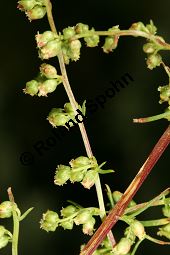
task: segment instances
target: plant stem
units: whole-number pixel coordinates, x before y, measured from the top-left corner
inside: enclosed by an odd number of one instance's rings
[[[152,227],[165,225],[169,223],[170,223],[170,218],[164,218],[162,219],[153,220],[143,221],[139,221],[142,223],[144,227]]]
[[[11,189],[12,188],[8,188],[8,193],[9,199],[13,204],[13,208],[12,212],[13,216],[13,228],[12,243],[12,255],[18,255],[18,245],[19,229],[19,219],[16,211],[16,207],[13,195]]]
[[[107,234],[109,232],[119,219],[124,213],[127,206],[141,186],[144,181],[151,171],[156,163],[159,159],[169,144],[170,142],[170,124],[155,146],[151,152],[149,156],[141,168],[138,173],[129,186],[126,190],[122,197],[117,203],[113,209],[110,212],[104,221],[100,226],[93,236],[84,248],[80,254],[83,255],[91,255],[97,248],[103,240]]]
[[[65,65],[62,51],[59,52],[58,58],[61,71],[63,80],[63,84],[68,97],[72,107],[75,114],[76,115],[77,114],[76,110],[78,109],[78,105],[76,101],[69,82],[67,74]],[[99,176],[98,174],[95,184],[96,190],[99,206],[100,209],[103,214],[101,217],[103,219],[106,215],[105,207],[104,202],[102,190]],[[87,134],[84,124],[85,123],[78,123],[79,128],[81,133],[84,144],[88,157],[92,158],[93,156],[92,150],[90,144]],[[48,21],[52,31],[55,33],[57,33],[56,26],[55,28],[54,20],[52,14],[52,9],[50,0],[45,0],[45,5],[46,3]],[[108,237],[113,247],[117,244],[116,243],[115,240],[111,231],[108,233]]]
[[[149,117],[141,118],[137,119],[133,119],[133,122],[136,123],[145,123],[154,121],[159,120],[163,118],[168,118],[166,119],[170,118],[170,110],[165,112],[164,113]]]

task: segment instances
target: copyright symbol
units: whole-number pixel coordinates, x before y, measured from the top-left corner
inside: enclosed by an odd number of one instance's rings
[[[20,162],[23,164],[21,165],[28,166],[34,163],[34,157],[32,153],[28,152],[23,152],[25,153],[22,153],[20,157]]]

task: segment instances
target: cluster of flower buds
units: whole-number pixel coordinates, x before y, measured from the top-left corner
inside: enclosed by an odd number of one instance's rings
[[[169,223],[164,226],[160,228],[159,227],[159,232],[158,230],[157,235],[167,237],[165,238],[170,239],[170,223]]]
[[[152,20],[150,20],[150,23],[145,26],[142,22],[139,22],[133,23],[129,29],[130,30],[135,30],[147,33],[153,35],[155,35],[157,30],[157,29]]]
[[[73,205],[69,205],[61,210],[61,219],[56,212],[48,210],[43,216],[42,220],[40,222],[40,227],[46,231],[55,231],[58,226],[59,226],[63,227],[66,231],[66,229],[69,230],[73,229],[74,223],[77,225],[82,225],[82,230],[84,234],[91,235],[93,234],[95,222],[95,218],[92,216],[96,216],[100,215],[100,210],[97,208],[89,207],[91,208],[80,208]]]
[[[25,94],[28,94],[32,96],[38,95],[39,96],[47,96],[48,93],[50,93],[54,92],[57,86],[61,83],[62,83],[62,76],[57,74],[57,70],[51,65],[44,63],[40,66],[40,74],[37,78],[26,83],[26,87],[23,90]]]
[[[8,201],[5,201],[1,203],[0,206],[0,218],[10,218],[12,215],[12,202]]]
[[[160,103],[167,102],[170,106],[170,84],[164,86],[160,86],[159,85],[158,90],[160,93],[160,99],[159,103],[162,104]]]
[[[57,167],[54,179],[54,183],[57,185],[62,185],[66,183],[69,179],[72,183],[77,182],[81,182],[81,183],[85,188],[90,189],[94,184],[96,180],[98,173],[98,165],[96,160],[93,156],[93,158],[89,158],[84,156],[80,156],[79,158],[73,159],[69,162],[70,166],[60,165]]]
[[[102,48],[104,49],[102,50],[106,53],[112,52],[113,50],[117,48],[118,44],[119,36],[113,35],[115,36],[108,36],[105,38],[105,42]],[[110,32],[118,32],[120,31],[119,26],[114,26],[111,28],[107,30]]]
[[[40,19],[44,17],[46,13],[46,7],[44,1],[45,0],[20,0],[22,1],[18,1],[18,7],[22,12],[23,10],[30,21]]]
[[[8,243],[10,240],[11,242],[11,237],[12,235],[7,229],[6,230],[4,226],[0,225],[0,249],[5,247]]]

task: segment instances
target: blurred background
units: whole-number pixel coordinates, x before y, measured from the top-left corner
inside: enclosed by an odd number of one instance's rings
[[[32,212],[21,224],[19,246],[19,254],[26,255],[30,254],[43,255],[47,254],[70,255],[79,254],[79,246],[88,241],[89,237],[84,236],[81,231],[81,227],[75,227],[73,231],[65,231],[60,227],[53,233],[47,233],[39,229],[39,222],[43,213],[48,209],[58,211],[68,205],[67,200],[72,200],[85,207],[97,206],[95,188],[85,191],[80,184],[70,184],[59,187],[55,186],[53,182],[55,170],[58,164],[67,164],[71,159],[82,155],[86,155],[78,127],[71,128],[69,133],[60,140],[56,138],[56,143],[40,155],[35,149],[35,145],[40,141],[46,144],[53,135],[53,129],[46,119],[49,112],[53,107],[62,107],[68,100],[63,87],[59,86],[55,93],[50,94],[47,98],[41,98],[24,95],[22,91],[26,82],[32,79],[37,75],[41,62],[38,57],[35,40],[35,34],[49,29],[46,18],[30,23],[25,16],[16,7],[18,3],[14,0],[8,4],[4,0],[1,4],[0,22],[1,26],[1,39],[0,43],[1,55],[0,82],[1,89],[0,98],[1,121],[0,134],[0,201],[8,200],[6,189],[11,186],[17,203],[22,212],[31,207],[36,207]],[[96,112],[87,115],[86,125],[93,152],[99,163],[107,161],[107,167],[115,170],[115,174],[102,176],[102,186],[109,184],[112,190],[119,190],[123,192],[132,180],[147,157],[152,148],[168,125],[167,121],[163,120],[146,124],[134,124],[131,119],[140,117],[151,116],[163,112],[166,105],[158,105],[159,95],[156,87],[168,84],[168,78],[162,67],[150,71],[146,66],[146,54],[141,50],[145,40],[141,38],[124,37],[120,39],[118,48],[112,54],[105,54],[102,50],[103,38],[98,48],[82,47],[80,60],[67,66],[68,76],[77,100],[81,104],[86,99],[96,100],[97,95],[103,95],[113,82],[120,80],[126,72],[135,80],[106,102],[103,108],[99,107]],[[166,41],[170,41],[170,20],[169,16],[170,2],[166,0],[160,2],[150,1],[82,1],[74,0],[72,1],[53,1],[54,16],[57,27],[59,31],[68,26],[73,26],[80,22],[87,24],[97,30],[106,30],[115,25],[120,25],[120,29],[128,29],[133,22],[141,21],[146,25],[151,18],[157,27],[159,35],[163,36]],[[169,186],[170,182],[169,161],[170,148],[168,148],[135,197],[136,202],[143,202],[151,199]],[[145,254],[154,253],[168,255],[170,251],[169,247],[161,247],[146,240],[140,247],[136,254]],[[161,217],[161,208],[156,209],[150,209],[140,218],[145,219],[152,219]],[[114,229],[114,233],[118,241],[126,225],[118,223]],[[168,52],[163,52],[164,61],[168,65],[170,60]],[[11,229],[11,219],[0,222]],[[10,244],[0,254],[11,254]],[[30,155],[21,162],[21,156],[27,151]],[[50,63],[58,65],[57,60],[53,59]],[[150,232],[155,237],[156,229]]]

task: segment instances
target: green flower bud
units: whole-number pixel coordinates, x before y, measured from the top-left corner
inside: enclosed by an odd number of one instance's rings
[[[131,229],[135,236],[137,236],[140,240],[143,239],[146,233],[145,232],[144,225],[143,227],[142,223],[136,220],[134,220],[134,222],[130,225]]]
[[[9,236],[5,235],[1,237],[0,238],[0,249],[3,248],[8,244],[9,240]]]
[[[125,237],[129,239],[133,245],[134,241],[135,242],[136,237],[133,231],[132,230],[131,226],[130,226],[126,228],[124,233]]]
[[[112,194],[115,204],[116,203],[120,200],[123,194],[124,193],[122,193],[118,191],[114,191]],[[133,200],[131,200],[128,206],[129,207],[135,206],[136,204],[137,203]]]
[[[63,42],[62,46],[62,50],[64,61],[65,64],[69,64],[70,60],[69,53],[70,55],[69,50],[70,52],[68,45],[69,44],[64,44]]]
[[[74,221],[73,220],[69,220],[67,221],[61,222],[60,225],[62,227],[66,230],[67,229],[68,230],[72,230],[73,229]]]
[[[70,115],[71,114],[72,115],[73,114],[74,116],[74,112],[73,109],[71,105],[71,103],[65,103],[64,107],[64,111]]]
[[[163,215],[166,217],[170,218],[170,205],[165,205],[162,209]]]
[[[82,230],[84,234],[91,235],[93,234],[95,222],[95,218],[93,217],[91,217],[87,222],[83,224],[83,226]]]
[[[86,43],[87,47],[94,47],[98,46],[99,40],[99,36],[92,33],[95,32],[94,28],[93,28],[89,31],[91,31],[92,35],[84,38],[84,40]]]
[[[63,30],[63,39],[66,40],[70,39],[72,37],[76,34],[75,31],[74,27],[68,27],[64,29]]]
[[[78,34],[87,33],[89,30],[89,26],[85,24],[81,23],[78,23],[75,28],[76,33]]]
[[[60,112],[59,112],[57,108],[53,108],[50,112],[47,119],[48,119],[48,120],[53,127],[62,126],[63,126],[67,123],[65,122],[68,122],[70,118],[66,113]]]
[[[54,178],[54,182],[55,184],[60,186],[61,185],[65,184],[69,179],[70,178],[71,168],[68,166],[63,165],[59,165],[57,169],[56,170],[55,176]]]
[[[147,24],[146,27],[149,32],[154,35],[155,34],[156,34],[157,29],[152,20],[150,20],[150,24]]]
[[[164,226],[161,228],[159,228],[159,230],[157,234],[160,236],[163,236],[169,239],[170,239],[170,223],[168,223],[168,224]]]
[[[136,30],[146,32],[148,33],[149,31],[142,22],[136,22],[138,23],[133,23],[129,29],[130,30]]]
[[[148,56],[146,63],[147,63],[147,67],[151,70],[156,67],[159,66],[160,66],[162,59],[161,55],[157,54],[152,54]]]
[[[40,19],[44,17],[46,13],[46,7],[41,7],[43,6],[36,5],[34,8],[26,12],[26,14],[30,21],[33,20],[35,20]]]
[[[12,202],[8,201],[5,201],[1,203],[0,206],[0,218],[10,218],[12,215],[12,208],[13,210],[12,206]]]
[[[170,85],[165,85],[167,86],[162,86],[158,87],[158,91],[160,91],[160,97],[161,101],[160,99],[159,103],[165,102],[168,102],[170,99]]]
[[[38,47],[40,48],[46,45],[48,42],[53,40],[57,38],[57,36],[54,32],[50,31],[46,31],[42,34],[40,34],[38,33],[35,37],[37,44]]]
[[[132,244],[130,240],[126,238],[121,238],[121,239],[118,244],[117,244],[113,250],[114,253],[115,251],[116,255],[128,255],[126,254],[130,251],[131,247]]]
[[[48,232],[51,231],[55,231],[58,225],[59,217],[57,213],[53,211],[48,210],[47,212],[43,214],[43,218],[40,222],[40,228],[41,228],[46,231]]]
[[[102,50],[106,53],[110,53],[109,52],[113,51],[113,49],[115,49],[117,47],[118,43],[118,37],[115,36],[113,37],[110,36],[105,38],[105,42],[102,48],[104,49]]]
[[[25,94],[28,94],[32,96],[37,95],[38,91],[38,84],[39,84],[36,80],[32,80],[26,83],[26,88],[24,89],[23,90]]]
[[[49,79],[53,79],[58,77],[56,68],[49,64],[43,63],[40,67],[40,71],[42,75],[43,75],[47,78]]]
[[[79,212],[78,214],[74,219],[75,224],[78,225],[87,223],[90,219],[91,221],[91,216],[92,218],[91,213],[91,212],[85,209],[84,210]]]
[[[68,51],[69,57],[72,61],[77,61],[80,57],[80,52],[81,44],[80,40],[74,40],[70,42],[69,45],[70,50]]]
[[[143,45],[143,51],[148,54],[150,54],[154,53],[156,49],[156,45],[152,43],[147,43]]]
[[[77,171],[73,172],[75,171],[71,171],[70,180],[72,183],[77,182],[81,182],[84,177],[84,173],[80,172],[82,171],[75,172]]]
[[[48,93],[50,93],[54,92],[58,84],[58,80],[56,79],[49,79],[45,81],[38,86],[39,91],[38,96],[47,96]]]
[[[72,167],[76,168],[89,165],[91,162],[91,161],[88,157],[82,156],[77,157],[79,158],[73,159],[68,163],[72,166],[70,167]]]
[[[21,10],[24,11],[28,11],[32,9],[36,4],[36,1],[34,0],[24,0],[22,1],[18,1],[19,6],[17,7]]]
[[[61,213],[61,214],[64,218],[68,217],[72,215],[76,212],[77,212],[78,209],[74,206],[72,205],[70,205],[64,208],[62,208]]]
[[[98,172],[94,169],[92,170],[88,170],[83,179],[82,183],[81,183],[84,187],[85,188],[90,189],[94,184],[97,178],[98,174]]]
[[[61,41],[57,39],[53,40],[49,42],[39,50],[39,57],[42,59],[48,59],[54,57],[58,55],[61,49]]]

